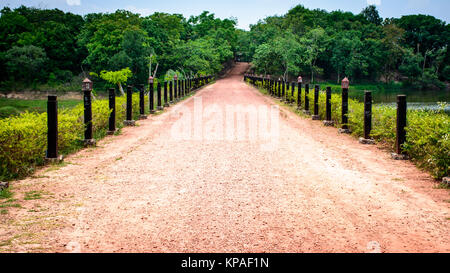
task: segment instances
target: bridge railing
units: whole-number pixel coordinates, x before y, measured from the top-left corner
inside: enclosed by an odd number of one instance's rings
[[[155,84],[152,77],[149,78],[148,85],[149,112],[151,115],[163,110],[171,105],[175,104],[199,89],[213,80],[215,76],[210,75],[205,76],[180,79],[175,76],[173,80]],[[61,161],[62,157],[58,155],[58,105],[57,96],[48,96],[47,109],[47,142],[46,161]],[[85,79],[82,85],[84,109],[84,138],[83,142],[85,146],[95,146],[96,142],[93,137],[92,116],[93,116],[92,107],[92,96],[93,84],[89,79]],[[116,131],[116,91],[113,87],[108,93],[109,101],[109,107],[108,134],[113,135]],[[136,115],[133,112],[133,95],[134,91],[133,86],[128,86],[126,92],[126,120],[122,122],[126,126],[136,126],[136,121],[132,117]],[[145,108],[145,84],[140,84],[137,89],[139,92],[139,119],[147,119]]]
[[[282,102],[289,104],[297,103],[296,107],[298,111],[302,111],[304,115],[311,116],[313,120],[320,120],[319,110],[320,106],[319,101],[320,85],[314,85],[313,106],[313,113],[311,113],[310,104],[310,85],[306,84],[302,87],[302,80],[300,76],[297,82],[286,82],[280,78],[276,80],[269,76],[264,76],[249,74],[244,74],[244,81],[249,83],[254,86],[266,90],[270,96],[278,99]],[[406,160],[408,156],[403,148],[406,141],[407,109],[406,95],[398,95],[397,102],[396,134],[395,151],[391,156],[397,160]],[[372,93],[366,90],[364,99],[363,132],[363,136],[358,140],[362,144],[376,144],[371,136],[372,126],[372,104],[373,106]],[[338,132],[348,134],[352,133],[349,127],[349,100],[348,96],[349,82],[346,77],[342,82],[342,87],[341,94],[342,100],[340,104],[341,114],[341,127]],[[323,123],[326,126],[335,126],[334,122],[332,118],[331,95],[332,91],[331,87],[327,87],[325,93],[325,105],[323,105],[325,112]]]

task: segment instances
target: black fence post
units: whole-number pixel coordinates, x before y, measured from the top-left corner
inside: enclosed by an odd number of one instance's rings
[[[295,96],[294,98],[295,90],[295,82],[292,82],[291,85],[291,92],[290,103],[294,103],[295,101]]]
[[[170,81],[169,84],[170,104],[173,104],[173,81]]]
[[[87,90],[83,90],[84,96],[84,127],[84,141],[86,145],[90,143],[87,143],[93,139],[92,134],[93,136],[92,127],[92,102],[91,91]]]
[[[312,117],[313,120],[320,120],[319,111],[319,93],[320,87],[319,85],[315,85],[314,96],[314,115]]]
[[[184,79],[183,79],[181,80],[180,81],[180,85],[181,89],[180,94],[181,92],[181,97],[184,97],[185,96],[185,92]]]
[[[133,119],[132,97],[133,92],[132,90],[132,86],[128,86],[127,88],[126,109],[126,121],[124,121],[124,125],[127,126],[135,126],[135,122]]]
[[[372,126],[372,95],[370,91],[365,91],[364,102],[364,137],[359,139],[360,144],[375,144],[375,141],[370,137]]]
[[[304,112],[305,114],[310,115],[309,100],[309,84],[305,84],[305,108]]]
[[[178,81],[176,76],[175,74],[174,81],[174,97],[175,101],[178,101]]]
[[[139,119],[143,120],[146,119],[147,119],[147,115],[145,115],[145,85],[143,84],[142,83],[139,87],[139,93],[140,101],[139,99],[140,109],[140,115]]]
[[[406,96],[404,95],[398,95],[397,100],[397,120],[396,143],[396,153],[395,155],[393,154],[394,159],[400,160],[404,160],[408,158],[406,154],[403,150],[403,146],[406,141],[406,130],[405,130],[407,123],[407,105]]]
[[[324,125],[327,126],[333,126],[334,124],[333,120],[332,122],[331,109],[331,87],[327,87],[326,92],[326,120],[324,121]]]
[[[140,85],[139,92],[139,100],[140,98],[139,103],[140,115],[144,115],[145,113],[145,108],[144,110],[145,105],[144,96],[144,85]]]
[[[178,80],[178,97],[180,101],[182,98],[182,91],[181,80]]]
[[[153,114],[155,113],[154,104],[154,81],[153,77],[150,77],[149,80],[149,110],[151,114]]]
[[[280,98],[281,98],[281,80],[278,80],[278,90],[277,97]]]
[[[114,88],[110,88],[109,91],[109,107],[110,111],[109,122],[109,126],[108,135],[113,135],[116,131],[116,97],[115,90]]]
[[[47,107],[47,124],[48,130],[47,137],[48,143],[47,148],[46,159],[50,160],[54,160],[58,158],[58,112],[57,114],[58,109],[57,96],[48,96]]]
[[[162,104],[161,83],[158,82],[157,89],[157,110],[159,111],[163,110]]]
[[[348,123],[349,123],[348,113],[349,109],[348,96],[348,88],[342,88],[342,107],[341,105],[342,111],[341,115],[342,125],[342,129],[339,130],[340,133],[347,133],[347,134],[351,133],[349,129]]]
[[[164,83],[164,107],[169,107],[168,92],[168,84],[166,80]]]
[[[300,110],[302,106],[302,83],[300,82],[298,82],[298,87],[297,102],[297,109]]]
[[[281,100],[285,100],[286,87],[284,79],[282,81],[282,96]]]

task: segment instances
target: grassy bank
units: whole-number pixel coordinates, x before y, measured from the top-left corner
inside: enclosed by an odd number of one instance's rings
[[[47,147],[47,113],[33,112],[26,112],[0,120],[0,181],[17,179],[25,176],[33,172],[36,167],[44,164],[45,154]],[[82,103],[78,103],[74,106],[70,101],[63,107],[59,101],[58,120],[58,148],[60,154],[65,155],[72,153],[83,147],[82,139],[84,138],[84,107]],[[107,99],[98,99],[93,101],[92,107],[93,117],[93,126],[94,138],[98,140],[106,136],[110,111],[109,108],[109,103]],[[126,118],[126,97],[116,97],[116,124],[119,129],[123,127],[123,122]],[[133,119],[138,120],[139,116],[139,93],[134,93],[132,106],[133,110]],[[149,98],[145,95],[145,111],[147,115],[149,111]],[[155,109],[157,104],[157,93],[155,87],[155,105]],[[195,93],[191,93],[183,99],[193,95]],[[162,96],[162,103],[164,106],[164,99]]]
[[[429,110],[408,110],[407,116],[408,122],[407,129],[407,139],[403,149],[419,167],[430,172],[434,178],[439,179],[450,175],[450,116],[442,110],[433,111]],[[372,136],[377,142],[381,143],[394,150],[396,135],[396,109],[391,107],[379,105],[374,105],[372,116]],[[354,136],[359,137],[363,136],[364,128],[364,104],[353,99],[349,99],[349,126]],[[332,119],[337,127],[341,127],[341,111],[342,98],[340,94],[332,94],[331,102],[332,112]],[[323,121],[325,118],[325,103],[326,99],[325,90],[321,90],[319,96],[319,115]],[[313,90],[310,90],[309,97],[310,105],[310,109],[313,110],[314,96]],[[305,92],[303,88],[302,95],[302,107],[305,108]],[[291,99],[295,101],[296,106],[298,90],[295,90],[294,95]],[[263,89],[259,84],[259,89],[263,92],[267,94],[267,90]]]
[[[32,100],[12,99],[0,98],[0,118],[5,118],[22,113],[27,111],[30,112],[34,112],[41,113],[46,112],[47,108],[47,100]],[[57,103],[61,109],[68,109],[72,108],[81,103],[81,100],[61,100]]]

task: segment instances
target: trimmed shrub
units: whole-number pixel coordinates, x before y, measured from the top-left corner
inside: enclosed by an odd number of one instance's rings
[[[0,178],[8,180],[22,177],[29,174],[34,171],[35,167],[43,164],[47,147],[47,113],[42,113],[27,112],[0,120]],[[84,134],[84,114],[83,105],[80,104],[72,109],[65,109],[59,110],[58,117],[58,146],[60,154],[68,154],[81,148]],[[95,100],[92,105],[93,117],[93,125],[94,137],[99,138],[104,136],[108,128],[108,121],[110,112],[107,100]],[[123,122],[126,116],[126,97],[117,97],[116,102],[116,118],[118,128],[123,127]],[[133,94],[133,112],[136,120],[139,115],[139,94]]]
[[[444,112],[445,106],[444,104],[440,110],[408,110],[407,115],[407,139],[403,148],[409,155],[416,165],[423,169],[429,171],[434,178],[439,179],[450,175],[450,116]],[[392,149],[395,149],[396,133],[396,109],[392,107],[380,105],[374,105],[372,112],[372,127],[371,136],[376,140],[386,145]],[[349,126],[354,136],[359,137],[363,136],[364,130],[364,103],[349,98]],[[331,100],[332,118],[336,127],[341,127],[341,112],[342,98],[340,94],[332,94]],[[325,106],[326,96],[325,91],[321,90],[319,94],[319,113],[321,120],[325,119]],[[311,113],[314,108],[314,90],[310,88],[309,98]],[[302,95],[302,106],[305,107],[305,92],[303,88]],[[296,102],[298,91],[295,91],[294,96]],[[259,83],[258,88],[262,88]],[[268,93],[264,89],[263,93]]]

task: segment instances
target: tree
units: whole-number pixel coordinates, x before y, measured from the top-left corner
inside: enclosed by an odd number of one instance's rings
[[[367,21],[368,21],[378,26],[381,25],[382,21],[383,21],[379,14],[379,13],[375,5],[371,5],[367,7],[361,12],[361,14]]]
[[[320,71],[320,68],[315,65],[319,57],[326,49],[329,42],[329,38],[324,29],[320,28],[316,28],[308,32],[304,37],[300,39],[300,44],[303,48],[303,63],[309,66],[310,71],[311,75],[311,82],[314,82],[314,73]]]
[[[131,76],[132,76],[132,71],[128,68],[126,68],[119,71],[101,71],[100,76],[100,78],[104,79],[106,81],[115,85],[118,85],[120,91],[122,95],[126,95],[122,87],[122,83],[126,83]]]
[[[402,46],[404,39],[404,35],[405,31],[394,24],[388,24],[383,27],[384,38],[380,41],[382,42],[385,54],[384,55],[384,65],[383,74],[386,84],[392,80],[398,64],[401,60],[404,53],[404,49]]]
[[[79,45],[87,47],[88,55],[84,62],[85,64],[89,65],[91,71],[101,71],[108,67],[108,63],[113,56],[123,50],[122,43],[126,32],[132,30],[139,30],[141,21],[138,14],[134,14],[128,11],[119,10],[111,14],[102,14],[94,17],[86,23],[81,32],[79,38]]]
[[[45,51],[41,48],[30,45],[31,46],[27,46],[19,47],[15,46],[6,52],[4,57],[6,64],[8,76],[9,75],[17,80],[24,80],[27,82],[32,82],[34,78],[31,76],[41,74],[40,71],[43,67],[46,61],[48,60],[46,56]]]

